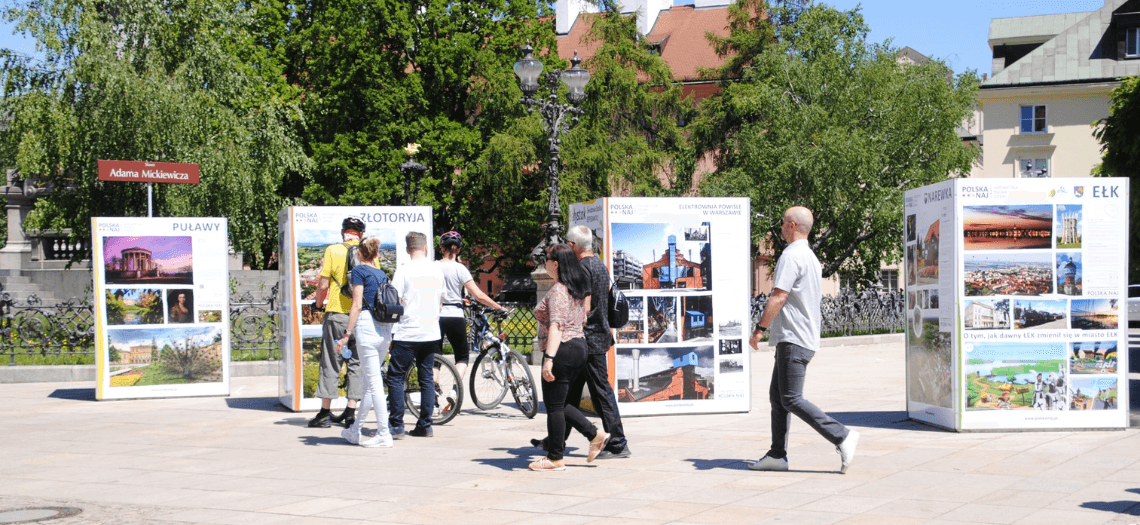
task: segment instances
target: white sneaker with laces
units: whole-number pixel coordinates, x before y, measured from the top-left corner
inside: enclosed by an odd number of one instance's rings
[[[776,458],[770,457],[767,454],[755,462],[749,465],[748,469],[759,471],[788,471],[789,469],[787,458]]]
[[[360,429],[354,425],[349,427],[342,430],[341,434],[344,439],[351,444],[356,445],[360,444],[360,438],[361,436]]]
[[[368,448],[375,448],[380,447],[385,448],[389,448],[393,446],[393,439],[390,433],[386,433],[382,435],[379,433],[370,438],[359,443],[360,446]]]
[[[856,449],[860,435],[856,430],[849,430],[849,434],[836,448],[841,457],[841,473],[845,473],[852,462],[855,455]]]

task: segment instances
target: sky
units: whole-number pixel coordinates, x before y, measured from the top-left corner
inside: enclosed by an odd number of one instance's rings
[[[865,21],[871,29],[870,40],[876,42],[892,39],[892,46],[899,47],[908,46],[929,57],[944,60],[957,74],[973,68],[980,74],[990,72],[992,55],[987,43],[990,19],[1074,12],[1092,11],[1104,6],[1104,0],[959,0],[954,2],[885,0],[827,0],[819,2],[843,10],[849,10],[861,5]],[[27,53],[34,52],[33,44],[25,39],[12,36],[12,24],[4,23],[0,25],[0,46]],[[674,0],[678,4],[693,4],[692,0]],[[4,2],[5,8],[11,2]]]

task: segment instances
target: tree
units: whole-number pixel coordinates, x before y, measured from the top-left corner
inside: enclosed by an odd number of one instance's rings
[[[156,216],[227,216],[230,239],[236,249],[249,253],[256,264],[263,266],[276,246],[276,212],[291,200],[279,194],[280,183],[287,175],[304,176],[310,165],[294,132],[303,125],[302,115],[270,61],[262,64],[251,30],[251,10],[226,0],[141,0],[128,6],[91,0],[34,0],[5,14],[43,50],[43,60],[3,52],[3,111],[11,120],[0,134],[0,156],[6,165],[19,167],[20,176],[55,190],[37,201],[24,226],[29,229],[71,229],[73,238],[90,238],[90,216],[144,215],[147,191],[142,184],[97,181],[96,160],[119,159],[198,163],[203,176],[199,185],[159,184],[154,187]]]
[[[795,18],[777,32],[755,20],[769,10],[762,1],[753,0],[730,7],[730,37],[713,40],[720,51],[737,53],[720,73],[739,72],[739,81],[722,83],[722,91],[704,102],[700,119],[695,123],[694,140],[698,154],[713,152],[718,167],[701,188],[708,195],[750,196],[752,202],[754,242],[763,245],[770,242],[778,253],[785,247],[779,229],[783,211],[794,204],[812,208],[816,222],[808,241],[822,262],[824,277],[840,271],[860,283],[874,282],[883,263],[897,261],[901,252],[903,191],[968,172],[980,152],[959,140],[954,129],[970,117],[978,81],[973,71],[954,77],[942,62],[908,66],[898,63],[894,47],[866,42],[868,28],[858,10],[843,12],[821,5],[811,5],[793,18],[781,14],[781,8],[771,9],[772,19]]]
[[[458,228],[477,245],[494,246],[508,254],[524,256],[530,247],[519,248],[521,239],[530,237],[528,229],[537,224],[542,175],[523,169],[534,160],[483,154],[492,145],[504,146],[498,151],[514,152],[509,140],[496,140],[494,135],[510,128],[525,111],[518,101],[520,93],[512,68],[524,43],[530,40],[545,58],[554,48],[553,22],[541,18],[553,14],[547,2],[502,0],[478,1],[417,0],[409,2],[353,0],[335,3],[311,1],[281,8],[304,14],[296,31],[300,44],[284,43],[289,78],[305,91],[304,109],[308,119],[306,146],[316,165],[311,182],[305,187],[304,198],[312,204],[403,204],[404,176],[397,167],[408,158],[402,150],[408,142],[423,146],[416,160],[429,167],[416,200],[433,208],[435,225],[441,231]]]
[[[1109,116],[1097,122],[1094,135],[1101,143],[1102,163],[1093,169],[1093,176],[1118,177],[1128,177],[1130,181],[1130,222],[1133,226],[1129,234],[1129,283],[1140,283],[1140,228],[1136,227],[1140,222],[1140,77],[1130,77],[1124,79],[1110,94]]]

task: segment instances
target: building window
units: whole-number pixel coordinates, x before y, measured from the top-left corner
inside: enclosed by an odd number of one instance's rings
[[[1049,159],[1043,158],[1037,158],[1035,159],[1019,159],[1018,163],[1019,167],[1019,176],[1023,178],[1046,178],[1050,177],[1049,168]]]
[[[1140,57],[1140,27],[1132,27],[1126,29],[1126,43],[1125,56],[1131,58]]]
[[[883,287],[883,291],[895,291],[899,289],[899,271],[894,269],[880,270],[880,283]]]
[[[1043,133],[1047,131],[1046,114],[1046,106],[1042,105],[1036,106],[1020,106],[1020,133]]]

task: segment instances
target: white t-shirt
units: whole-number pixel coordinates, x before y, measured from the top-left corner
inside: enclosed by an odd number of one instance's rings
[[[463,308],[455,305],[463,303],[463,291],[466,283],[473,280],[471,273],[465,266],[455,261],[439,260],[437,263],[443,275],[444,283],[442,298],[444,303],[440,313],[440,317],[465,317]]]
[[[393,340],[398,341],[421,342],[440,340],[439,314],[443,285],[443,276],[435,262],[426,258],[412,260],[398,268],[392,281],[393,285],[399,293],[404,312],[394,330]]]
[[[821,265],[805,239],[792,242],[784,251],[777,262],[774,278],[774,287],[789,292],[788,298],[770,327],[770,340],[778,343],[785,342],[795,344],[813,351],[818,350],[820,343],[821,317]]]

